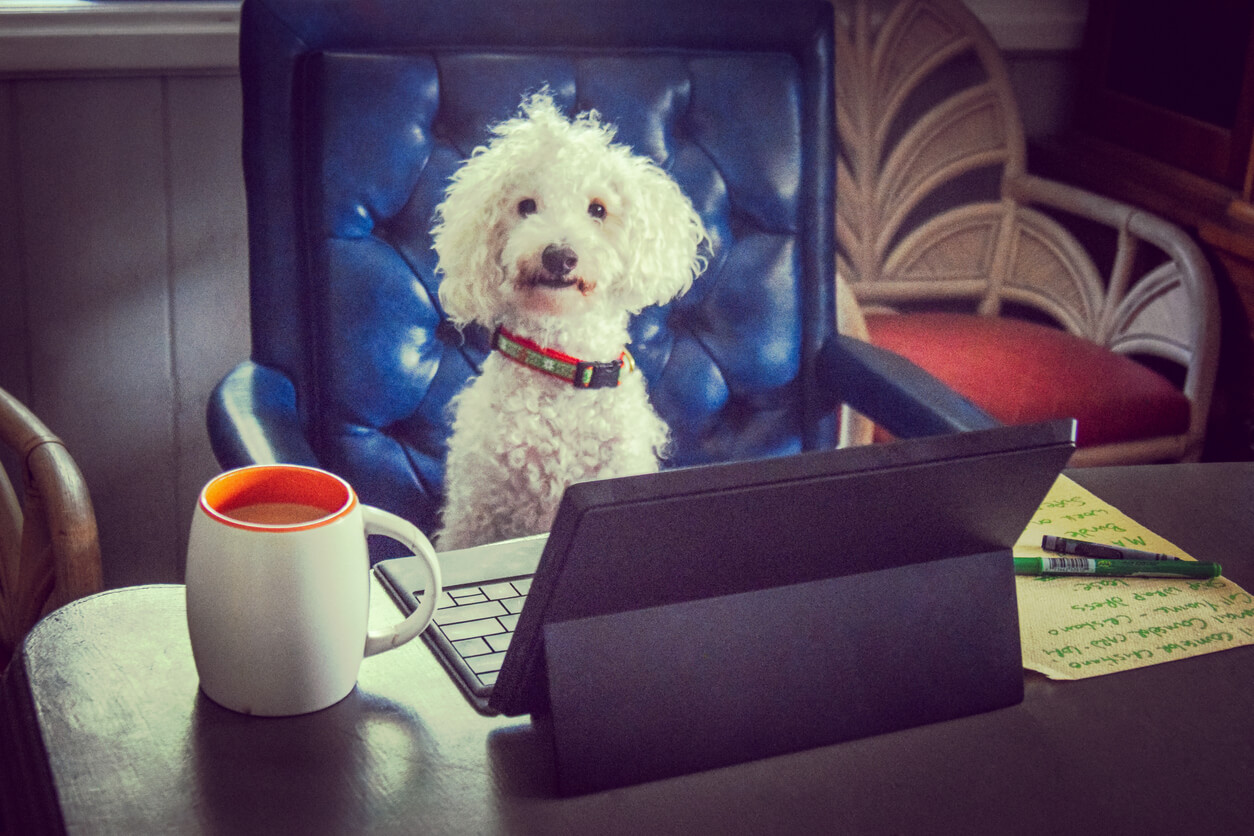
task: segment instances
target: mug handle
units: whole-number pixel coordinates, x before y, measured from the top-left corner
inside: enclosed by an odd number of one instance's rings
[[[404,644],[424,631],[432,621],[442,587],[440,568],[434,550],[427,537],[413,524],[391,513],[374,507],[362,505],[365,533],[386,536],[396,540],[409,548],[426,566],[428,583],[418,608],[402,621],[388,629],[368,632],[363,656],[368,657]]]

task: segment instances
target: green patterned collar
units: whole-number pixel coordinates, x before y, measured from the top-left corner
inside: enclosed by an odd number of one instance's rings
[[[632,370],[634,366],[629,353],[624,350],[618,360],[600,363],[583,361],[554,349],[545,348],[529,339],[512,334],[502,327],[498,327],[493,336],[492,347],[515,362],[569,382],[576,388],[589,389],[613,387],[620,384],[623,369]]]

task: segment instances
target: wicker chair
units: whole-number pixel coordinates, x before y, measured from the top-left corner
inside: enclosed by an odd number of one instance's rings
[[[1066,415],[1079,419],[1079,446],[1072,465],[1194,460],[1201,454],[1217,362],[1219,323],[1216,295],[1207,263],[1194,243],[1178,228],[1130,206],[1026,173],[1023,128],[1002,56],[981,23],[957,0],[836,0],[836,87],[840,143],[837,220],[838,268],[867,314],[870,339],[920,364],[998,419],[1010,424]]]
[[[84,479],[62,442],[28,409],[6,392],[0,389],[0,443],[16,454],[23,490],[21,503],[5,471],[0,467],[0,668],[4,667],[27,631],[44,615],[73,600],[102,589],[100,551],[95,517]]]

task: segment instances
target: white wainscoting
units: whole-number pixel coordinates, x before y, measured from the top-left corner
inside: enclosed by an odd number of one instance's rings
[[[240,95],[235,70],[197,75],[137,74],[0,78],[0,384],[25,401],[65,441],[86,475],[100,525],[106,585],[181,581],[187,528],[199,487],[217,471],[206,437],[204,411],[209,390],[231,366],[248,356],[246,233],[240,153]]]

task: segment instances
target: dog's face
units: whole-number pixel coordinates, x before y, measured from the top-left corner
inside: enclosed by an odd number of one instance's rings
[[[611,300],[615,286],[626,271],[625,234],[622,199],[612,183],[562,165],[560,160],[553,160],[519,181],[503,209],[497,233],[501,243],[500,266],[505,284],[504,303],[515,312],[562,316],[577,316]]]
[[[620,316],[683,293],[703,266],[698,250],[705,236],[701,221],[676,184],[659,167],[612,142],[612,133],[589,114],[569,122],[542,93],[524,103],[524,115],[497,127],[491,144],[477,150],[456,175],[437,213],[434,242],[443,278],[439,295],[448,315],[460,323],[475,321],[489,327],[523,318]]]

